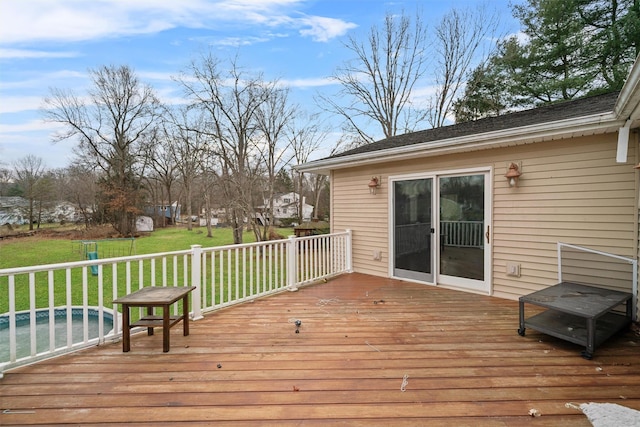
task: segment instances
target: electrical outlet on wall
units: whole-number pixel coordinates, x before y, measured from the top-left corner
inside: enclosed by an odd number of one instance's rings
[[[379,250],[374,250],[373,253],[373,260],[380,261],[382,256],[381,255],[381,251]]]
[[[514,263],[507,263],[506,266],[506,272],[507,276],[518,277],[520,277],[520,264]]]

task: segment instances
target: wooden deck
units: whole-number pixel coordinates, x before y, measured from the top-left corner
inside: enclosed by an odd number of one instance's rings
[[[592,361],[579,357],[582,348],[529,330],[524,338],[518,335],[518,307],[516,302],[353,273],[292,293],[288,292],[214,313],[190,325],[191,335],[183,338],[181,328],[172,328],[170,353],[162,353],[162,336],[132,335],[131,352],[123,354],[121,341],[9,371],[0,382],[0,425],[115,425],[130,424],[150,426],[203,425],[266,425],[519,426],[590,426],[586,416],[566,403],[611,402],[640,410],[640,338],[631,330],[614,338],[597,350]],[[537,410],[540,417],[529,416],[529,410]],[[295,320],[302,321],[297,334]]]

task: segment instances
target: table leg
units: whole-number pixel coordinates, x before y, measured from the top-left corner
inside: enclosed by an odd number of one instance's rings
[[[521,337],[525,335],[525,315],[524,310],[525,310],[524,306],[524,302],[520,300],[519,303],[519,326],[518,333]]]
[[[188,295],[185,295],[183,299],[183,336],[188,336],[189,334],[189,304]]]
[[[586,350],[581,354],[584,358],[589,360],[592,359],[595,348],[595,343],[596,321],[592,318],[588,318],[586,322],[587,324],[587,341]]]
[[[170,308],[169,304],[165,304],[161,307],[163,307],[163,352],[169,352],[170,346]]]
[[[122,315],[123,319],[122,325],[123,347],[123,352],[130,352],[130,329],[129,310],[129,306],[123,303],[123,311]]]
[[[147,316],[153,316],[154,314],[154,310],[152,306],[148,307],[147,308]],[[148,331],[147,331],[149,336],[154,335],[154,328],[152,327],[147,327]]]

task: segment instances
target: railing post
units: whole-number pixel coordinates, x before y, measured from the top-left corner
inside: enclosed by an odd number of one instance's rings
[[[191,245],[192,254],[191,255],[191,285],[196,287],[193,292],[192,306],[193,312],[193,320],[203,319],[201,307],[202,304],[201,299],[202,292],[201,287],[203,282],[202,277],[202,245]]]
[[[348,229],[346,231],[347,235],[346,244],[346,268],[349,273],[353,273],[352,258],[352,230]]]
[[[15,362],[17,357],[17,346],[16,337],[17,333],[16,326],[16,309],[15,276],[11,274],[8,278],[9,292],[8,298],[9,302],[9,350],[10,354],[9,359],[10,362]]]
[[[286,261],[287,269],[287,286],[289,291],[297,291],[297,260],[296,241],[295,236],[289,236],[287,243],[287,263]]]

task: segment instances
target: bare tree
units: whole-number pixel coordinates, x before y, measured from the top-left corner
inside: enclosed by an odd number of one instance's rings
[[[171,141],[168,145],[176,162],[175,166],[183,185],[187,220],[187,227],[190,232],[193,227],[192,221],[193,213],[192,199],[195,182],[202,171],[202,165],[203,159],[208,152],[209,138],[204,130],[204,121],[200,111],[187,108],[180,108],[171,114],[171,125],[165,128],[166,139]]]
[[[436,89],[429,103],[429,122],[432,127],[440,127],[444,125],[447,119],[454,116],[454,102],[461,96],[464,89],[466,80],[474,68],[486,58],[488,52],[479,52],[487,44],[493,45],[499,21],[496,14],[488,12],[486,6],[480,6],[474,11],[453,9],[443,17],[435,31],[435,51],[436,63],[433,73]]]
[[[44,115],[46,120],[64,125],[64,130],[54,136],[55,142],[77,137],[85,159],[100,168],[105,173],[101,185],[106,207],[115,228],[123,235],[131,235],[135,226],[135,217],[139,213],[142,200],[140,189],[141,164],[145,159],[146,151],[143,146],[150,142],[150,132],[159,112],[159,102],[152,88],[140,82],[132,69],[127,66],[105,66],[89,71],[92,86],[86,97],[79,97],[71,90],[53,89],[45,101]]]
[[[207,136],[211,145],[212,153],[220,158],[220,182],[225,196],[226,206],[233,227],[234,243],[242,243],[244,221],[254,215],[253,190],[259,175],[259,165],[256,159],[255,142],[257,130],[256,117],[258,110],[270,94],[270,90],[265,90],[265,84],[261,76],[248,73],[241,68],[235,59],[230,62],[229,67],[222,67],[219,60],[210,53],[192,62],[186,73],[177,78],[191,102],[191,107],[200,109],[206,114],[205,121],[206,127],[199,132]],[[220,68],[227,68],[223,73]]]
[[[279,88],[273,83],[264,88],[270,92],[263,103],[257,111],[256,122],[261,134],[257,144],[257,150],[266,174],[266,187],[262,198],[267,200],[266,215],[263,214],[264,223],[261,230],[257,220],[253,222],[254,230],[257,240],[268,240],[269,236],[268,231],[273,224],[273,207],[276,179],[278,172],[284,168],[290,161],[291,155],[288,149],[289,142],[284,138],[287,124],[291,122],[296,112],[296,107],[289,104],[288,97],[289,89]]]
[[[182,143],[182,139],[175,135],[180,133],[176,130],[171,113],[168,110],[163,117],[163,126],[158,127],[154,143],[149,147],[150,151],[149,157],[154,174],[154,179],[158,181],[162,187],[163,190],[155,193],[160,193],[153,199],[155,200],[154,215],[157,217],[156,221],[162,220],[162,226],[166,225],[166,209],[169,208],[170,220],[175,225],[177,210],[170,209],[175,200],[177,205],[179,191],[176,191],[179,178],[179,166],[177,153],[180,151],[176,146]],[[159,211],[158,206],[165,208]]]
[[[76,162],[65,168],[54,171],[56,187],[55,194],[56,200],[65,200],[74,204],[76,211],[75,213],[81,215],[86,229],[91,224],[92,218],[97,209],[96,202],[98,176],[90,166],[80,162]]]
[[[36,197],[36,205],[37,213],[36,218],[37,228],[39,229],[43,221],[50,222],[54,222],[59,219],[50,214],[51,210],[55,205],[57,201],[56,197],[55,182],[56,180],[53,171],[47,170],[37,182],[33,190]]]
[[[288,125],[288,135],[296,164],[306,163],[312,155],[325,144],[329,134],[329,128],[323,125],[318,115],[301,114]],[[313,192],[315,201],[313,217],[318,218],[318,206],[320,199],[320,193],[327,179],[327,175],[316,175],[314,179]],[[304,173],[295,171],[294,192],[296,188],[300,195],[298,203],[298,215],[302,220],[303,214]],[[336,144],[330,149],[330,155],[335,154],[341,146],[343,140],[338,140]]]
[[[10,168],[0,167],[0,196],[4,196],[8,195],[8,191],[10,186],[12,182],[12,172]]]
[[[421,16],[421,12],[417,11],[413,19],[404,13],[398,15],[387,12],[382,28],[375,25],[371,27],[367,41],[363,42],[351,36],[344,45],[355,57],[336,70],[333,79],[340,84],[341,89],[337,96],[320,95],[319,100],[329,110],[341,116],[345,121],[345,128],[355,134],[356,145],[374,141],[380,132],[386,137],[413,130],[425,120],[427,112],[411,104],[412,92],[424,76],[429,60],[427,31]],[[342,99],[346,100],[346,104],[339,103]]]
[[[213,237],[212,224],[214,196],[219,188],[219,165],[217,157],[213,155],[207,150],[204,154],[202,164],[201,162],[202,170],[200,184],[204,205],[205,223],[207,230],[207,237]]]
[[[17,183],[23,191],[23,197],[27,199],[28,203],[26,214],[29,221],[29,230],[33,230],[33,225],[36,220],[36,211],[38,202],[42,196],[39,185],[43,178],[46,171],[42,158],[32,155],[28,155],[15,161],[14,166],[14,172]]]

